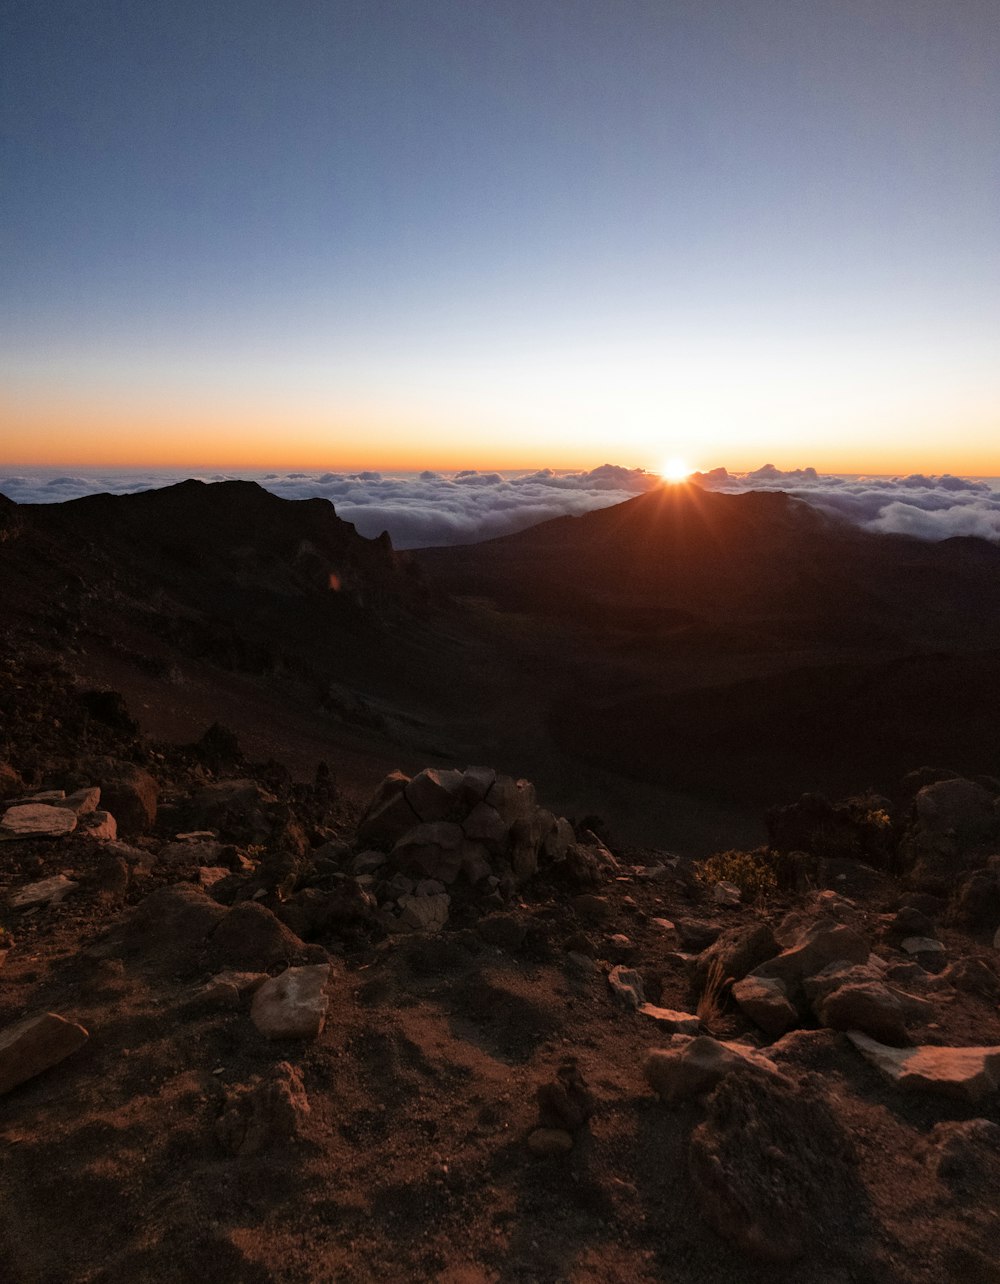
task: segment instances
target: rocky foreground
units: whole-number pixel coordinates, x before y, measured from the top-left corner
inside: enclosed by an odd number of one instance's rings
[[[905,783],[905,802],[805,800],[770,815],[771,847],[692,864],[666,852],[620,849],[595,817],[574,822],[545,810],[531,785],[480,767],[389,775],[361,816],[344,805],[325,770],[303,786],[273,764],[246,764],[233,737],[217,727],[187,750],[143,747],[106,729],[123,716],[108,696],[98,751],[43,769],[36,753],[0,766],[0,1143],[0,1259],[10,1282],[74,1281],[583,1280],[1000,1280],[1000,783],[923,771]]]

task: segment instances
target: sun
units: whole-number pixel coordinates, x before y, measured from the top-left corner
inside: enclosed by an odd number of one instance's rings
[[[676,456],[665,460],[658,470],[661,477],[667,482],[676,484],[686,481],[693,471],[686,461]]]

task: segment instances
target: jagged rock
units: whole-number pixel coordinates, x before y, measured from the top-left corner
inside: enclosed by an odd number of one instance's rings
[[[556,1156],[568,1153],[573,1149],[573,1137],[563,1129],[547,1128],[536,1128],[528,1136],[527,1143],[528,1149],[537,1157],[543,1158]]]
[[[295,1038],[315,1038],[320,1034],[325,1023],[327,1004],[326,987],[330,978],[331,969],[328,963],[308,966],[289,968],[283,973],[264,982],[255,994],[251,1008],[251,1018],[259,1031],[268,1039]]]
[[[94,812],[99,806],[101,799],[101,791],[99,787],[89,787],[78,790],[59,801],[55,805],[71,810],[79,817]]]
[[[887,934],[891,937],[898,940],[908,937],[928,937],[933,936],[935,928],[932,919],[914,906],[908,905],[900,908],[893,919],[888,925]]]
[[[740,905],[742,898],[742,894],[739,888],[733,884],[720,880],[713,885],[711,894],[713,902],[725,906],[734,907]]]
[[[61,874],[28,885],[8,897],[11,908],[24,909],[39,905],[57,904],[78,887],[78,883]]]
[[[560,1064],[552,1081],[539,1086],[537,1093],[540,1125],[544,1128],[564,1129],[571,1134],[583,1128],[594,1111],[594,1100],[589,1088],[580,1071],[575,1057],[568,1057]]]
[[[730,928],[724,931],[702,952],[692,966],[692,983],[697,990],[704,988],[710,974],[716,973],[723,979],[741,980],[753,969],[778,954],[779,948],[770,926],[765,923]]]
[[[502,820],[498,811],[487,802],[481,802],[476,804],[462,823],[462,829],[467,839],[484,844],[487,848],[497,852],[502,851],[507,841],[509,827]]]
[[[486,848],[480,843],[465,840],[462,844],[461,851],[461,872],[465,879],[471,886],[475,886],[483,880],[492,876],[492,868]]]
[[[462,866],[462,847],[464,836],[460,826],[451,822],[439,821],[428,823],[422,823],[412,828],[399,839],[392,851],[393,858],[410,871],[417,869],[427,876],[440,879],[443,883],[450,884],[457,878]]]
[[[538,815],[543,832],[541,847],[546,859],[553,863],[565,859],[568,849],[576,842],[572,826],[564,817],[553,818],[549,812],[539,811]],[[603,847],[596,838],[593,844],[583,841],[585,846]]]
[[[377,847],[390,847],[420,820],[405,797],[405,790],[410,778],[397,770],[385,777],[376,791],[358,827],[357,836],[360,843]]]
[[[78,831],[81,834],[89,838],[102,841],[113,841],[117,839],[117,823],[115,817],[105,810],[94,810],[83,815]]]
[[[462,778],[461,794],[470,805],[485,799],[496,780],[496,773],[494,768],[471,766],[464,771]]]
[[[860,1032],[850,1031],[847,1036],[863,1056],[891,1083],[904,1090],[925,1092],[965,1101],[975,1104],[996,1094],[1000,1088],[1000,1047],[946,1047],[923,1045],[911,1048],[888,1047]]]
[[[759,977],[780,979],[786,986],[793,1000],[800,989],[803,980],[814,975],[832,962],[862,963],[866,961],[870,953],[868,941],[847,926],[821,922],[806,932],[799,942],[756,968],[751,974]]]
[[[649,1003],[641,1003],[637,1009],[638,1013],[651,1019],[662,1029],[671,1033],[679,1033],[697,1035],[701,1028],[701,1021],[695,1014],[660,1007]]]
[[[693,1132],[689,1148],[689,1172],[702,1213],[717,1232],[747,1255],[775,1262],[790,1262],[832,1239],[840,1218],[858,1216],[864,1201],[849,1137],[822,1097],[797,1085],[778,1071],[760,1075],[744,1064],[721,1080],[707,1103],[707,1119]]]
[[[953,778],[932,783],[920,789],[915,798],[915,811],[918,822],[928,831],[938,834],[954,834],[964,839],[973,839],[989,835],[995,830],[996,820],[991,792],[967,779]]]
[[[115,817],[119,833],[124,837],[133,837],[147,833],[152,829],[156,821],[158,801],[158,784],[148,772],[133,764],[116,762],[109,765],[100,777],[101,799],[104,808]]]
[[[444,894],[425,896],[401,896],[398,900],[401,912],[399,918],[400,925],[413,931],[436,932],[442,930],[448,919],[451,896]]]
[[[429,822],[445,819],[455,810],[464,778],[459,771],[425,768],[405,784],[404,793],[407,801],[420,821]]]
[[[207,890],[231,876],[231,872],[228,868],[221,866],[200,866],[197,871],[197,882]]]
[[[668,1104],[690,1099],[710,1091],[735,1068],[748,1062],[761,1073],[777,1073],[775,1066],[767,1058],[744,1045],[722,1042],[705,1035],[693,1037],[675,1034],[668,1048],[651,1050],[645,1063],[644,1072],[646,1080],[663,1101]]]
[[[304,1123],[311,1111],[300,1073],[287,1062],[280,1062],[255,1087],[239,1092],[231,1098],[217,1124],[217,1136],[223,1149],[233,1155],[256,1155],[272,1147],[294,1141],[301,1133]]]
[[[245,901],[230,908],[212,932],[207,945],[207,955],[210,966],[252,971],[264,971],[280,963],[287,964],[304,953],[305,946],[302,940],[277,919],[269,909],[257,902]]]
[[[629,1010],[638,1010],[645,1002],[642,977],[638,971],[619,965],[612,968],[608,976],[608,982],[614,999],[617,1004]]]
[[[799,1014],[789,999],[785,985],[779,979],[750,976],[736,982],[732,988],[732,997],[744,1014],[770,1036],[779,1037],[798,1023]]]
[[[484,800],[495,808],[508,828],[518,820],[530,817],[536,806],[536,796],[534,786],[527,780],[515,780],[506,776],[497,776]]]
[[[924,1021],[932,1019],[934,1012],[933,1005],[925,999],[901,989],[894,983],[889,969],[880,970],[875,964],[882,962],[872,955],[868,963],[845,966],[836,963],[829,965],[814,976],[803,981],[805,993],[820,1019],[820,1010],[830,996],[844,987],[860,987],[876,996],[871,1012],[881,1003],[888,1015],[897,1007],[903,1021]],[[900,1037],[894,1018],[890,1018],[883,1041],[891,1044],[909,1041]],[[856,1024],[859,1029],[877,1038],[882,1037],[860,1019]],[[824,1023],[835,1029],[847,1029],[852,1027],[829,1021]],[[865,1011],[865,1000],[858,1000],[857,1012]],[[842,1000],[835,1010],[842,1014],[847,1011]],[[895,1030],[895,1037],[888,1037],[888,1030]],[[872,1015],[871,1019],[877,1021],[877,1016]]]
[[[88,1032],[80,1025],[54,1013],[47,1013],[20,1021],[0,1032],[0,1095],[4,1094],[60,1062],[80,1048],[89,1038]]]
[[[0,838],[56,838],[70,833],[77,828],[77,817],[73,811],[46,803],[26,803],[9,807],[0,820]]]

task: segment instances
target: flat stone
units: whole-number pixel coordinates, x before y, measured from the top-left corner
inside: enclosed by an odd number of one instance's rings
[[[206,889],[230,876],[231,872],[228,868],[221,866],[200,866],[197,871],[198,883]]]
[[[668,1031],[696,1035],[701,1031],[701,1021],[695,1014],[659,1007],[649,1003],[642,1003],[637,1010],[640,1015],[646,1016]]]
[[[330,978],[331,967],[328,963],[289,968],[285,972],[264,982],[255,993],[251,1009],[251,1018],[258,1030],[268,1039],[297,1038],[315,1038],[320,1034],[325,1023],[328,1000],[325,991]]]
[[[901,943],[901,949],[908,954],[913,955],[941,953],[945,953],[945,946],[938,940],[928,937],[907,937]]]
[[[10,838],[58,837],[72,832],[77,826],[77,818],[74,812],[63,807],[41,803],[28,803],[9,807],[0,820],[0,836]]]
[[[94,812],[98,807],[101,799],[101,789],[95,786],[78,790],[59,801],[56,805],[72,810],[78,817]]]
[[[10,895],[9,904],[14,908],[23,909],[38,905],[57,903],[79,886],[76,882],[60,874],[31,884]]]
[[[4,1094],[60,1062],[77,1050],[89,1039],[88,1031],[81,1026],[54,1013],[47,1013],[18,1022],[0,1032],[0,1094]]]
[[[1000,1092],[1000,1046],[986,1047],[944,1047],[925,1045],[909,1048],[889,1047],[860,1032],[848,1031],[848,1037],[861,1054],[891,1083],[903,1090],[929,1093],[976,1104]]]

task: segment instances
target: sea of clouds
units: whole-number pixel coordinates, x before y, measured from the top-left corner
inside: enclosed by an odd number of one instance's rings
[[[523,474],[464,470],[453,473],[424,472],[407,474],[308,472],[241,473],[283,498],[329,498],[342,518],[352,522],[363,536],[373,537],[387,529],[397,549],[475,542],[514,532],[554,517],[578,514],[625,501],[662,483],[657,473],[607,464],[589,471],[566,472],[547,469]],[[812,468],[783,471],[769,465],[748,473],[729,473],[724,467],[693,475],[692,481],[706,489],[731,492],[766,489],[782,490],[871,531],[902,533],[933,541],[964,534],[1000,542],[1000,481],[943,476],[869,477],[822,475]],[[173,484],[191,473],[99,471],[65,474],[49,470],[33,470],[0,476],[0,492],[19,503],[52,503],[101,492],[121,494]],[[225,480],[230,474],[200,474],[203,481]]]

